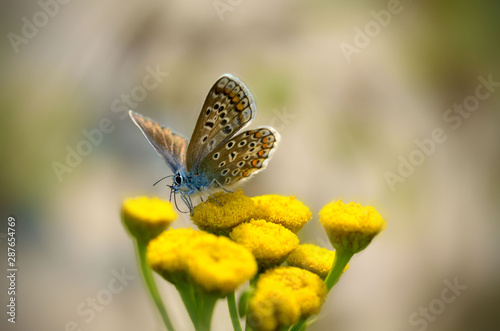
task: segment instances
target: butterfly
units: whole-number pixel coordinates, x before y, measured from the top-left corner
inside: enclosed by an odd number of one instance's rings
[[[218,187],[228,191],[223,186],[232,186],[242,182],[266,167],[271,156],[276,149],[280,136],[272,127],[265,126],[246,131],[242,131],[256,115],[256,108],[251,94],[244,84],[237,78],[230,74],[224,74],[215,83],[209,91],[200,113],[190,141],[153,120],[130,110],[129,114],[135,124],[139,127],[150,143],[172,171],[173,175],[164,178],[173,177],[173,182],[170,186],[175,201],[176,193],[180,193],[181,198],[192,212],[193,208],[192,195],[205,190],[212,196],[209,189]]]

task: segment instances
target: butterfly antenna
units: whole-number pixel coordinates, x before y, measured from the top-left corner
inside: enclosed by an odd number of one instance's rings
[[[166,176],[160,179],[156,182],[152,185],[154,186],[163,180],[167,178],[173,177],[175,175],[169,175],[171,176]]]

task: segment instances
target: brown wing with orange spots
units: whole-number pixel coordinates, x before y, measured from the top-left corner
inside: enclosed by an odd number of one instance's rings
[[[186,168],[188,172],[194,173],[198,173],[203,159],[211,152],[235,135],[255,117],[256,111],[252,96],[246,87],[235,77],[229,74],[225,74],[218,79],[209,92],[200,114],[189,144],[186,156]]]
[[[279,135],[272,127],[263,127],[243,132],[228,140],[207,155],[200,165],[200,173],[207,174],[217,180],[220,185],[232,185],[241,180],[248,178],[252,175],[265,168],[280,139]]]

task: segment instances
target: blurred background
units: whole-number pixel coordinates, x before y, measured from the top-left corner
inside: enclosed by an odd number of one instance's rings
[[[138,275],[133,247],[119,220],[119,208],[123,198],[145,194],[169,198],[165,185],[151,186],[156,180],[171,173],[125,113],[131,108],[189,137],[208,90],[222,73],[232,73],[244,82],[253,94],[259,112],[251,126],[273,125],[283,138],[268,168],[242,187],[248,196],[274,193],[295,196],[312,208],[313,218],[300,233],[300,241],[330,247],[316,216],[323,204],[339,199],[374,205],[387,221],[387,229],[350,262],[350,268],[328,298],[317,321],[309,330],[498,330],[500,297],[500,125],[500,84],[483,81],[500,82],[500,5],[493,1],[355,1],[143,1],[2,1],[0,65],[1,147],[1,248],[6,252],[7,216],[14,216],[17,222],[17,324],[7,323],[4,311],[0,324],[2,330],[70,330],[73,324],[84,330],[163,330],[161,322]],[[160,288],[178,330],[191,330],[189,319],[174,288],[160,280]],[[467,286],[453,302],[440,305],[439,300],[447,280]],[[220,301],[213,320],[213,330],[232,330],[225,302]],[[127,274],[122,291],[107,298],[105,290],[117,273]],[[0,276],[2,306],[6,310],[8,282]],[[192,224],[185,214],[173,226],[186,228]],[[419,151],[415,140],[428,142],[428,156]],[[429,143],[437,129],[446,140]],[[6,270],[6,254],[2,252],[1,265]],[[91,306],[96,297],[107,304]],[[429,309],[430,317],[423,317],[421,309]],[[475,99],[477,89],[484,100]]]

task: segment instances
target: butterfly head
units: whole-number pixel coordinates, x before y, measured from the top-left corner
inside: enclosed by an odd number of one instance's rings
[[[171,189],[171,193],[176,193],[180,191],[182,192],[185,185],[185,180],[183,174],[180,172],[178,172],[173,175],[166,176],[160,179],[152,185],[154,186],[165,179],[169,178],[173,178],[173,181],[171,185],[166,185]]]
[[[183,173],[182,171],[178,171],[171,177],[173,177],[173,181],[171,185],[168,185],[174,194],[178,192],[183,193],[186,191],[189,191],[188,182],[188,176],[185,172]]]
[[[183,176],[181,172],[178,172],[173,175],[168,176],[164,177],[158,181],[153,185],[155,185],[162,180],[168,178],[173,178],[173,181],[171,185],[167,185],[170,189],[170,202],[172,202],[172,197],[173,195],[175,205],[178,211],[184,213],[186,213],[180,209],[177,204],[176,195],[176,193],[181,192],[181,195],[182,194],[185,188],[185,181]],[[188,204],[187,204],[190,209],[191,211],[192,209],[192,205]],[[186,202],[182,196],[182,200]]]

